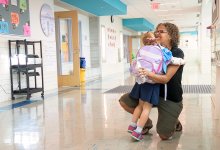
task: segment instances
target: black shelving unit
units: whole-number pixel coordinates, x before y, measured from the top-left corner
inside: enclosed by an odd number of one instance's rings
[[[44,98],[44,90],[43,69],[42,48],[42,42],[40,41],[15,40],[14,40],[9,40],[9,48],[10,68],[11,89],[11,97],[13,101],[15,99],[14,95],[25,95],[27,96],[27,100],[29,100],[31,96],[31,94],[39,92],[41,92],[41,97]],[[40,77],[41,83],[40,88],[37,84],[37,79],[38,81]],[[18,81],[17,82],[17,86],[18,85],[15,89],[14,87],[14,80]],[[40,61],[36,61],[37,58]],[[15,80],[15,75],[17,78]],[[26,83],[27,84],[22,84],[22,83]],[[22,56],[24,57],[19,57]]]

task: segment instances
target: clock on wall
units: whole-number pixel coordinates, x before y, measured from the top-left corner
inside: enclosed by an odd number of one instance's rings
[[[42,30],[46,37],[47,36],[54,35],[55,30],[54,15],[53,11],[50,6],[51,5],[45,4],[43,4],[40,11],[40,22]]]

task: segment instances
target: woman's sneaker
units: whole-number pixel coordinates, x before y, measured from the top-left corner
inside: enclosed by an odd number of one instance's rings
[[[149,131],[153,126],[153,125],[149,126],[145,126],[142,131],[143,136],[144,135],[148,133]]]
[[[176,125],[176,127],[175,131],[177,132],[181,132],[182,130],[182,125],[180,121],[178,121]]]
[[[152,127],[153,127],[152,120],[150,119],[148,119],[147,122],[143,128],[142,133],[143,135],[147,134]]]
[[[131,135],[132,137],[133,138],[138,141],[142,140],[143,138],[143,137],[142,133],[139,133],[134,130]]]
[[[131,133],[137,128],[130,125],[128,126],[128,130],[126,130],[130,133]]]

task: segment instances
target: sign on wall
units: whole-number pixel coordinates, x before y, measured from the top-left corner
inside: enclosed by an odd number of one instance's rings
[[[31,35],[30,28],[30,24],[29,5],[29,0],[0,0],[0,34],[4,34],[17,35],[29,36]]]
[[[118,51],[118,42],[117,44],[119,38],[119,34],[117,34],[117,30],[116,30],[112,27],[108,27],[108,29],[107,27],[105,31],[106,35],[106,56],[112,56],[110,57],[106,57],[106,62],[109,63],[117,63],[118,61],[119,56]]]
[[[218,19],[219,15],[219,0],[212,0],[212,21],[213,25]]]
[[[107,42],[108,46],[108,47],[112,48],[116,48],[116,30],[112,28],[108,27],[110,28],[107,28],[107,40],[108,44]]]
[[[215,55],[217,64],[220,65],[220,50],[216,51],[215,50]]]

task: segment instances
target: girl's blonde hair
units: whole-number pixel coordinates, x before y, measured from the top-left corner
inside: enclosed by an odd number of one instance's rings
[[[151,40],[148,39],[154,39],[155,38],[154,33],[149,31],[149,32],[144,33],[142,37],[142,43],[145,45],[152,45],[153,44]]]

